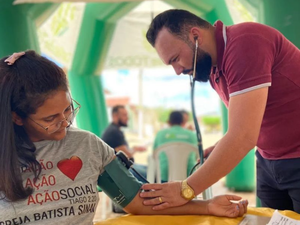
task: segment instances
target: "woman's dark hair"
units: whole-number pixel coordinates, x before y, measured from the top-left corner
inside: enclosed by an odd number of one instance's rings
[[[189,30],[193,27],[199,27],[208,29],[212,26],[210,23],[191,13],[185,10],[177,9],[172,9],[161,13],[155,17],[152,21],[148,30],[146,34],[146,37],[149,43],[154,47],[158,33],[165,27],[171,33],[184,41],[187,41],[188,37]]]
[[[23,199],[29,196],[32,192],[32,188],[25,188],[22,183],[22,178],[21,169],[25,167],[34,173],[36,180],[41,172],[41,166],[35,156],[35,146],[29,138],[24,128],[13,123],[12,112],[16,113],[20,118],[25,119],[31,114],[35,113],[38,107],[40,107],[49,96],[60,90],[68,91],[68,84],[65,73],[55,64],[46,58],[39,55],[33,51],[29,50],[12,65],[8,65],[5,61],[6,57],[0,60],[0,142],[0,192],[2,192],[2,197],[11,201],[15,201]]]

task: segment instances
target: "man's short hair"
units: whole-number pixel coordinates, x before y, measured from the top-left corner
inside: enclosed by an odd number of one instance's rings
[[[117,105],[113,107],[112,110],[112,115],[118,113],[119,111],[119,109],[124,108],[126,108],[122,105]]]
[[[212,25],[208,22],[193,14],[188,11],[179,9],[172,9],[163,12],[158,15],[153,19],[147,32],[146,37],[149,43],[154,47],[156,40],[158,34],[164,27],[168,29],[168,31],[182,40],[187,41],[188,37],[189,30],[193,27],[210,28]]]
[[[171,126],[174,125],[181,125],[183,122],[183,116],[181,111],[172,111],[169,116],[169,121],[168,121]]]

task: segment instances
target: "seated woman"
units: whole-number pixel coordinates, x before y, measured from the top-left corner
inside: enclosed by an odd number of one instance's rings
[[[220,196],[208,201],[193,201],[183,206],[162,211],[153,211],[150,206],[144,206],[139,196],[141,184],[134,178],[115,156],[114,151],[99,138],[92,133],[75,128],[69,127],[81,106],[71,97],[66,76],[62,70],[52,62],[32,51],[25,51],[0,60],[0,118],[1,122],[0,135],[0,196],[0,224],[92,224],[95,211],[98,202],[97,183],[101,186],[115,202],[119,203],[127,212],[137,214],[207,214],[219,216],[235,217],[243,215],[246,211],[247,205],[246,201],[236,204],[230,200],[241,200],[236,196]],[[156,198],[157,201],[162,202],[162,198]]]

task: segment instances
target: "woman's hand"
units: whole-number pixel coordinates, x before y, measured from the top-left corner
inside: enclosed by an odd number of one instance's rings
[[[188,201],[182,197],[181,196],[181,182],[168,182],[170,183],[156,184],[146,184],[142,186],[143,191],[144,190],[148,190],[148,192],[144,192],[140,193],[140,197],[145,198],[153,198],[148,200],[144,200],[143,203],[145,205],[153,205],[153,210],[160,210],[172,207],[183,205],[187,203]]]
[[[233,217],[238,217],[244,215],[247,211],[248,201],[246,200],[240,201],[241,197],[233,195],[220,195],[222,196],[217,196],[212,199],[208,200],[207,209],[207,214],[210,215],[218,216]],[[234,203],[234,202],[238,202],[239,203]]]

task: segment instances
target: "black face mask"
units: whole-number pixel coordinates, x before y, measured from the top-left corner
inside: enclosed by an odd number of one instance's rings
[[[212,64],[212,60],[210,55],[206,52],[200,49],[197,49],[197,55],[195,76],[195,80],[201,82],[207,82],[209,79],[211,71]],[[183,71],[184,74],[188,74],[191,71],[193,71],[193,69],[189,69]],[[193,64],[194,66],[195,57],[193,60]]]

